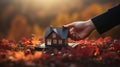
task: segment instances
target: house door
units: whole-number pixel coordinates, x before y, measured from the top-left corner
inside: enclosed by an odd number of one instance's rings
[[[51,45],[51,39],[47,39],[47,45]]]

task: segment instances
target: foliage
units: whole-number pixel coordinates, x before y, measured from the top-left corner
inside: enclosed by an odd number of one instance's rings
[[[67,67],[102,67],[118,67],[120,66],[119,61],[120,63],[120,40],[118,39],[113,39],[110,37],[100,38],[96,40],[92,40],[88,38],[78,41],[74,41],[74,43],[78,44],[77,46],[73,48],[69,46],[68,48],[63,48],[60,50],[59,50],[55,48],[53,50],[49,49],[48,50],[36,51],[35,48],[39,44],[45,43],[42,41],[44,40],[39,39],[34,35],[33,34],[32,38],[26,38],[24,37],[18,42],[5,39],[2,39],[0,42],[0,66],[4,66],[6,67],[8,66],[15,67],[19,65],[19,66],[28,67],[28,66],[33,67]]]

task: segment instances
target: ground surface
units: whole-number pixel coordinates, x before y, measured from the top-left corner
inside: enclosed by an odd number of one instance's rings
[[[59,49],[55,48],[49,49],[45,49],[44,50],[45,46],[43,41],[36,38],[37,37],[33,37],[31,38],[23,38],[18,42],[13,41],[5,39],[2,39],[0,42],[0,67],[120,67],[120,40],[118,39],[113,39],[110,37],[100,38],[96,40],[91,40],[88,38],[87,38],[83,40],[70,42],[68,44],[70,45],[66,48],[63,48]],[[36,47],[41,47],[44,48],[40,51],[36,50]]]

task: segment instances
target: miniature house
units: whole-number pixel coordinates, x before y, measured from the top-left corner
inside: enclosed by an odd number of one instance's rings
[[[67,43],[68,33],[68,29],[66,28],[57,28],[49,27],[46,29],[45,36],[45,45],[48,46],[66,46],[68,42]]]

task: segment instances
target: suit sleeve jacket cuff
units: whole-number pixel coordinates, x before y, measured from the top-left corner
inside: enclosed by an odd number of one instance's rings
[[[120,3],[119,5],[110,9],[106,12],[100,15],[95,17],[92,19],[91,19],[97,30],[100,34],[101,34],[107,31],[117,25],[120,24]]]

